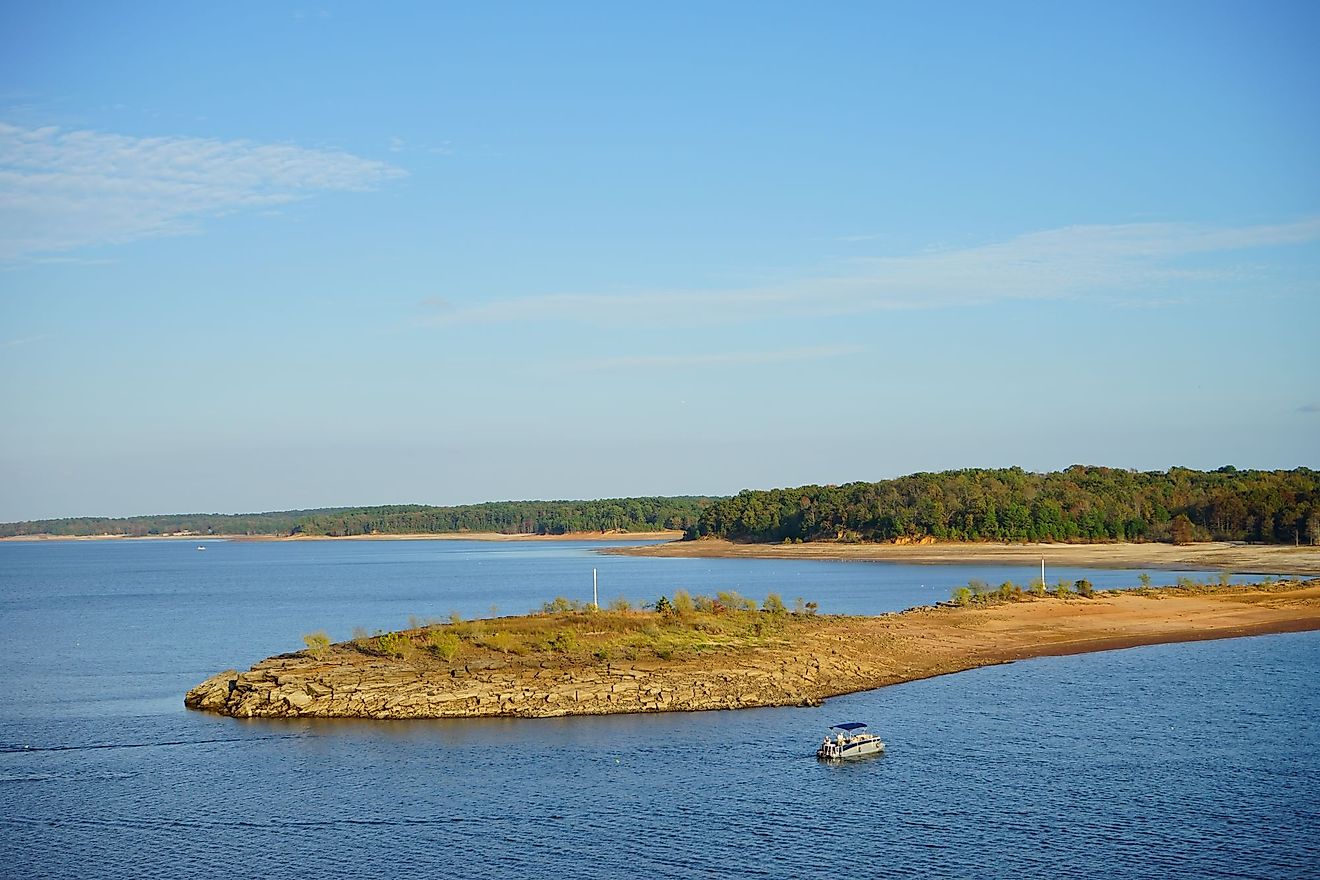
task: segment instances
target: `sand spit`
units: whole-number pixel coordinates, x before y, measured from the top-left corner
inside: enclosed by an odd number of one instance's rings
[[[694,541],[677,541],[655,546],[606,549],[605,553],[640,556],[716,558],[727,557],[854,560],[926,564],[1038,565],[1043,558],[1048,565],[1102,568],[1230,571],[1238,573],[1282,574],[1310,576],[1320,575],[1320,547],[1209,542],[1181,545],[1156,543],[1052,544],[953,543],[918,545],[826,543],[780,544],[737,543],[716,539],[702,539]]]
[[[406,656],[370,656],[350,642],[332,646],[313,657],[307,652],[272,657],[241,673],[231,670],[210,678],[186,694],[187,707],[238,717],[352,717],[385,719],[498,716],[563,716],[814,704],[833,696],[1037,656],[1086,653],[1142,645],[1320,629],[1320,580],[1243,587],[1105,592],[1090,598],[1028,598],[985,607],[925,607],[877,617],[781,615],[764,640],[667,658],[604,659],[586,649],[563,653],[547,648],[519,655],[468,643],[449,661],[426,649],[410,649]],[[628,620],[609,618],[615,611],[468,622],[493,637],[518,626],[539,627],[546,632],[576,631],[584,641]],[[433,633],[419,629],[405,636],[422,645]]]

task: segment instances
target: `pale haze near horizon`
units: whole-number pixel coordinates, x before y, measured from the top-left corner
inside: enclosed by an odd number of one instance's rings
[[[390,5],[119,6],[53,3],[5,6],[0,28],[0,519],[548,498],[729,493],[748,488],[879,479],[913,471],[1016,465],[1044,471],[1080,462],[1141,469],[1320,465],[1320,162],[1320,7],[1307,3],[795,5]]]

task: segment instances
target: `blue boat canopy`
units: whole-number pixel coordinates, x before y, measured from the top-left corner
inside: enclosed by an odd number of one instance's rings
[[[834,725],[830,728],[846,731],[852,731],[865,728],[869,725],[859,722],[849,722]]]

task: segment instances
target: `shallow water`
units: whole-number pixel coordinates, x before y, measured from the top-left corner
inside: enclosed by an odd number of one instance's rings
[[[565,719],[392,722],[245,722],[186,712],[181,693],[211,673],[298,647],[300,633],[321,628],[342,639],[354,626],[398,628],[409,616],[522,612],[559,593],[589,598],[591,567],[599,568],[602,602],[618,594],[649,599],[678,587],[815,598],[825,611],[875,612],[938,600],[969,578],[1027,581],[1034,570],[766,560],[675,560],[595,556],[585,544],[481,544],[465,542],[209,543],[204,554],[181,542],[0,544],[0,629],[13,663],[0,688],[0,847],[12,875],[61,877],[321,876],[810,877],[922,875],[936,877],[1313,877],[1320,862],[1319,633],[1161,646],[1028,661],[838,698],[821,707]],[[869,720],[890,744],[886,756],[841,766],[820,765],[810,756],[826,725],[845,720]],[[1100,587],[1134,584],[1136,573],[1050,570],[1049,577],[1088,577]]]

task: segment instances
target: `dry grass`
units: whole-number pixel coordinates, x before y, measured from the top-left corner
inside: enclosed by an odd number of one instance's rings
[[[403,657],[418,665],[465,663],[493,657],[537,659],[586,663],[653,658],[664,660],[786,644],[798,633],[821,622],[815,615],[752,610],[749,602],[734,610],[717,601],[703,604],[710,610],[667,611],[583,609],[481,620],[432,623],[394,633],[360,634],[349,646],[366,655]]]

